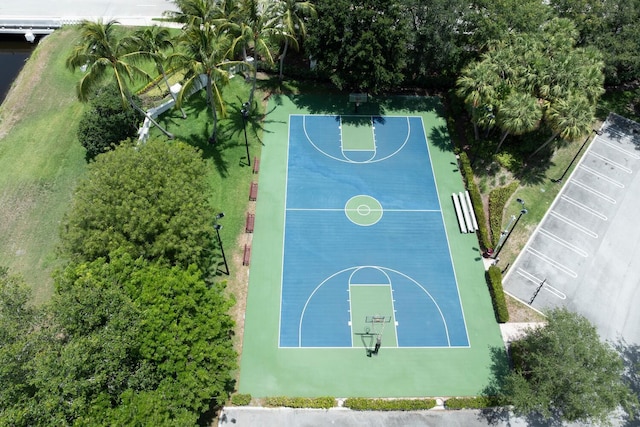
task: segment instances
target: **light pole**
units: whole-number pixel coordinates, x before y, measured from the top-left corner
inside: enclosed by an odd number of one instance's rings
[[[501,245],[495,253],[493,257],[496,261],[497,262],[499,254],[506,243],[512,232],[514,230],[522,216],[523,215],[529,212],[528,211],[524,206],[525,205],[525,201],[519,198],[516,201],[522,205],[522,208],[514,224],[509,230]]]
[[[220,229],[222,229],[222,225],[221,225],[217,223],[218,219],[220,219],[224,217],[224,213],[220,213],[216,215],[214,223],[214,228],[216,231],[217,237],[221,251],[225,267],[225,274],[228,275],[230,274],[229,269],[224,251],[223,246],[220,235]]]
[[[578,157],[581,152],[588,142],[592,134],[588,134],[585,140],[577,152],[574,156],[571,161],[567,167],[564,171],[560,178],[556,179],[551,179],[552,182],[556,183],[560,183],[568,172],[571,167]],[[597,130],[591,130],[598,135],[601,135],[603,131]]]
[[[242,117],[245,142],[247,158],[248,166],[251,166],[249,147],[246,129],[246,123],[249,116],[249,102],[244,102],[243,107],[240,111]]]

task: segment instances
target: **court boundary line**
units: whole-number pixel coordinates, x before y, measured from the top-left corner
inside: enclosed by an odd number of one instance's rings
[[[437,182],[437,178],[435,174],[429,144],[429,139],[424,125],[424,121],[422,117],[420,117],[420,122],[421,120],[423,130],[425,143],[427,150],[429,163],[431,166],[431,172],[433,179],[440,210],[441,218],[445,235],[448,252],[458,297],[458,301],[465,329],[465,333],[468,345],[467,348],[471,348],[471,341],[469,335],[469,329],[466,320],[464,306],[462,302],[460,289],[456,271],[455,268],[455,263],[451,251],[451,246],[443,211],[442,204]]]
[[[299,347],[281,347],[282,317],[286,232],[286,219],[288,210],[318,210],[313,209],[287,208],[287,199],[289,164],[291,141],[291,117],[303,117],[303,129],[306,138],[319,153],[339,161],[358,164],[363,163],[373,163],[388,159],[402,150],[407,143],[411,135],[411,118],[418,118],[421,124],[425,145],[427,150],[428,160],[435,188],[439,209],[435,210],[413,210],[389,209],[389,211],[408,212],[439,212],[444,231],[448,254],[454,280],[460,314],[462,318],[467,346],[452,346],[447,323],[438,304],[423,286],[403,273],[389,269],[415,283],[424,291],[437,307],[445,327],[448,346],[427,346],[395,347],[401,349],[471,348],[471,341],[469,335],[469,328],[466,321],[465,309],[462,301],[459,283],[451,250],[451,246],[439,191],[437,178],[435,174],[429,144],[429,138],[426,131],[423,117],[414,115],[382,115],[378,116],[368,115],[344,115],[358,117],[371,117],[373,127],[373,117],[397,117],[406,118],[407,124],[407,136],[402,145],[390,155],[376,161],[356,162],[344,160],[330,156],[318,149],[309,137],[306,131],[305,117],[310,116],[341,117],[341,114],[289,114],[289,122],[287,128],[287,148],[284,193],[283,235],[281,263],[280,286],[280,300],[278,330],[278,349],[298,349],[305,348],[328,349],[344,349],[349,347],[302,347],[300,328],[303,315],[309,300],[316,290],[311,293],[303,309],[300,320],[298,337]],[[353,350],[359,347],[353,347],[353,332],[351,338]],[[351,302],[349,293],[349,307],[351,311]],[[350,310],[349,317],[352,321],[352,314]],[[395,320],[395,307],[393,316]]]

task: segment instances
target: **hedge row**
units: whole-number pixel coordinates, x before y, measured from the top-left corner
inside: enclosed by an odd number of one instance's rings
[[[494,189],[489,193],[489,219],[492,239],[493,247],[496,248],[501,233],[504,208],[508,200],[517,189],[519,185],[519,181],[514,181],[507,186]]]
[[[468,157],[465,152],[461,152],[459,156],[461,167],[466,183],[466,187],[469,192],[479,227],[479,238],[482,249],[486,249],[492,247],[491,241],[489,236],[489,232],[487,228],[487,223],[480,191],[475,182],[472,168]]]
[[[496,266],[492,264],[487,271],[487,280],[493,303],[496,318],[499,323],[506,323],[509,319],[509,315],[502,285],[502,271]]]
[[[365,398],[348,398],[343,405],[353,410],[366,410],[389,411],[401,411],[424,410],[430,409],[436,406],[436,399],[398,399],[390,400]]]
[[[500,406],[500,401],[498,397],[492,396],[477,396],[473,397],[460,397],[450,398],[445,401],[445,405],[446,409],[480,409],[493,407]]]
[[[251,402],[252,396],[249,394],[235,394],[231,396],[231,403],[235,406],[247,406]]]
[[[287,397],[281,396],[279,397],[269,397],[265,399],[265,406],[274,407],[306,408],[311,408],[328,409],[336,405],[336,401],[334,397],[320,397],[316,398],[294,397]]]

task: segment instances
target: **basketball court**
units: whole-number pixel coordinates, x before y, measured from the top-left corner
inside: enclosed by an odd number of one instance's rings
[[[250,277],[239,391],[257,396],[281,395],[298,396],[427,396],[477,394],[488,385],[493,370],[504,361],[503,346],[484,279],[484,271],[475,236],[460,233],[450,197],[451,192],[464,189],[449,142],[442,139],[443,123],[435,99],[422,99],[420,108],[379,109],[360,104],[357,115],[348,103],[337,109],[335,98],[328,109],[310,99],[280,97],[272,101],[265,135]]]

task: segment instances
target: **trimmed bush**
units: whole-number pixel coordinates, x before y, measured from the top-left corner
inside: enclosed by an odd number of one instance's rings
[[[251,394],[235,394],[231,396],[231,403],[235,406],[246,406],[250,404],[252,398]]]
[[[274,407],[306,408],[311,408],[328,409],[335,406],[336,404],[335,398],[331,397],[305,398],[307,397],[287,397],[281,396],[279,397],[269,397],[265,399],[265,406]]]
[[[344,406],[354,410],[366,410],[389,411],[401,411],[424,410],[430,409],[436,406],[436,402],[435,399],[396,399],[392,400],[363,398],[350,398],[345,401]]]
[[[506,186],[497,188],[491,191],[489,195],[489,217],[493,248],[495,248],[498,242],[501,233],[504,208],[509,199],[517,189],[519,185],[519,181],[515,181]]]
[[[500,401],[498,397],[492,396],[476,396],[472,397],[458,397],[447,399],[445,402],[445,409],[480,409],[493,407],[500,406]]]
[[[499,323],[506,323],[509,319],[509,315],[502,285],[502,272],[497,266],[493,265],[488,269],[486,275],[488,284],[493,303],[496,318]]]
[[[480,191],[474,180],[474,175],[468,156],[462,151],[459,156],[461,167],[466,183],[466,187],[469,192],[474,210],[478,223],[480,244],[483,250],[492,246],[487,227],[487,223]]]

